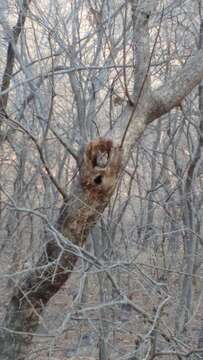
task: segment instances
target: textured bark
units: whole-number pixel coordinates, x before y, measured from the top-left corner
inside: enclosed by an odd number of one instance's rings
[[[60,237],[56,239],[54,236],[48,240],[43,253],[38,262],[35,269],[15,288],[1,332],[0,343],[0,359],[9,360],[26,358],[26,348],[32,339],[32,335],[36,329],[41,319],[40,315],[44,307],[50,299],[61,287],[69,277],[74,266],[77,260],[77,254],[71,249],[70,242],[78,246],[82,246],[86,240],[89,233],[107,206],[114,191],[121,166],[121,152],[120,148],[113,145],[111,140],[98,139],[89,143],[84,150],[79,173],[72,186],[69,197],[62,206],[56,227],[69,241],[69,245],[64,245],[64,242],[60,242]]]
[[[193,280],[193,276],[195,273],[195,269],[197,261],[198,245],[199,240],[198,236],[192,236],[195,234],[202,235],[197,231],[195,214],[194,210],[195,206],[193,192],[195,175],[199,166],[199,162],[202,154],[203,140],[202,136],[203,124],[203,95],[202,80],[199,85],[199,110],[200,114],[199,133],[198,131],[199,136],[196,142],[196,148],[191,157],[190,163],[187,170],[187,175],[184,186],[182,197],[185,200],[183,216],[183,222],[185,230],[184,243],[184,263],[183,274],[180,279],[180,288],[179,301],[176,314],[176,331],[177,335],[183,334],[187,329],[187,323],[192,315]],[[200,35],[199,48],[203,50],[203,23],[201,20],[200,29]]]
[[[1,91],[3,94],[0,98],[0,111],[5,110],[7,106],[9,92],[4,92],[9,89],[11,79],[13,72],[14,65],[15,59],[15,47],[18,41],[20,34],[23,29],[25,23],[29,2],[30,4],[31,0],[23,0],[21,9],[20,10],[16,25],[14,26],[10,35],[10,37],[7,52],[7,57],[6,64],[2,80]]]
[[[140,99],[140,102],[135,109],[129,105],[125,112],[125,118],[130,120],[130,124],[125,141],[125,151],[128,155],[132,147],[135,144],[136,140],[140,138],[148,125],[152,122],[170,111],[174,108],[181,105],[181,103],[201,81],[203,78],[203,64],[202,60],[203,56],[203,50],[199,49],[192,55],[184,66],[172,77],[157,89],[148,94],[144,99]]]
[[[201,327],[199,335],[198,343],[198,347],[199,349],[203,349],[203,319],[201,319]],[[203,351],[199,353],[199,357],[200,355],[203,359]]]

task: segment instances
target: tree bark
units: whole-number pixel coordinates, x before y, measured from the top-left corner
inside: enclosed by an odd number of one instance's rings
[[[125,151],[127,155],[130,152],[137,139],[139,139],[148,125],[155,120],[169,112],[174,108],[181,105],[181,103],[201,81],[203,78],[203,64],[202,60],[203,54],[203,50],[199,49],[192,55],[184,66],[172,77],[156,90],[152,91],[137,104],[136,107],[128,106],[125,113],[125,118],[129,118],[129,123],[127,135],[125,139]]]
[[[16,25],[13,28],[9,35],[10,37],[7,51],[7,55],[6,64],[2,79],[1,90],[2,94],[0,97],[0,113],[6,109],[8,100],[9,93],[8,88],[9,90],[10,82],[12,77],[15,60],[15,47],[18,41],[18,39],[24,27],[25,22],[28,8],[29,4],[32,0],[23,0],[22,4],[17,21]]]
[[[99,138],[91,142],[85,147],[80,164],[78,175],[73,184],[71,189],[69,198],[64,201],[56,226],[55,236],[52,236],[47,242],[44,250],[34,270],[27,275],[14,289],[14,293],[8,306],[8,311],[3,324],[0,337],[0,359],[5,360],[21,360],[26,358],[26,347],[31,343],[33,335],[42,319],[41,315],[44,307],[48,302],[68,279],[77,260],[77,247],[84,244],[90,231],[102,214],[109,202],[114,191],[121,166],[121,149],[113,145],[112,141]]]
[[[198,138],[196,141],[196,148],[191,157],[192,158],[188,167],[184,188],[181,196],[185,201],[183,216],[183,222],[185,230],[184,243],[184,252],[183,274],[180,280],[180,289],[179,300],[176,313],[176,328],[177,336],[182,335],[187,329],[187,323],[192,315],[193,277],[195,271],[195,267],[197,260],[199,237],[192,235],[197,233],[196,222],[194,215],[195,201],[193,192],[195,176],[201,158],[203,143],[202,131],[203,129],[203,95],[202,80],[199,85],[199,104],[200,120],[199,125]],[[201,19],[200,28],[200,35],[199,48],[203,50],[203,22]]]
[[[54,234],[47,241],[44,247],[43,252],[35,268],[22,280],[16,285],[12,298],[8,307],[8,311],[0,333],[0,360],[25,359],[24,349],[29,344],[40,321],[43,308],[66,281],[69,277],[78,257],[77,246],[82,246],[85,242],[90,231],[101,215],[108,204],[115,187],[121,164],[121,149],[116,147],[108,140],[99,139],[88,144],[85,149],[79,169],[79,173],[72,186],[69,198],[64,200]],[[168,112],[176,106],[180,105],[182,100],[197,86],[203,77],[203,50],[199,49],[190,59],[183,68],[162,86],[156,90],[148,94],[144,100],[141,99],[135,110],[132,106],[128,106],[128,115],[130,115],[130,126],[125,142],[125,151],[127,155],[135,142],[142,134],[149,123]],[[2,96],[8,93],[8,77],[2,90]],[[1,99],[1,110],[7,103],[7,95]],[[61,232],[63,236],[57,235],[57,231]],[[106,157],[106,164],[102,163]],[[63,239],[67,237],[67,243]],[[6,72],[11,73],[12,69]],[[11,63],[13,69],[13,59]]]

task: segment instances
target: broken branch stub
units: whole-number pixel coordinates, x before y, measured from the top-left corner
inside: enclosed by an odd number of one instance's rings
[[[114,146],[112,141],[108,139],[99,138],[87,144],[85,148],[78,177],[73,185],[70,197],[67,202],[63,207],[59,218],[60,228],[63,234],[79,245],[81,245],[85,242],[87,235],[103,212],[109,201],[115,189],[119,173],[121,168],[122,156],[122,152],[119,146]]]

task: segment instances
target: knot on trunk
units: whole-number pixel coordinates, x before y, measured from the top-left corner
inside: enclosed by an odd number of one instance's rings
[[[118,176],[121,168],[122,154],[122,149],[118,146],[114,146],[113,142],[109,139],[99,138],[90,142],[86,145],[83,157],[83,162],[81,168],[80,174],[81,178],[81,184],[83,188],[89,191],[93,196],[101,194],[109,196],[114,190]]]

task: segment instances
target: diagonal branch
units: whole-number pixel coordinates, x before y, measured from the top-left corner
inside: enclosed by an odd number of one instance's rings
[[[136,110],[133,114],[133,118],[128,129],[128,132],[125,139],[125,151],[128,155],[135,142],[141,137],[148,124],[152,122],[170,111],[175,107],[180,106],[185,97],[189,95],[194,88],[203,80],[203,50],[197,50],[189,59],[182,69],[178,70],[174,76],[157,89],[153,91],[145,98],[140,100],[140,102],[137,106]],[[131,118],[133,110],[132,107],[128,106],[126,117]]]
[[[99,138],[89,143],[82,154],[81,165],[78,176],[74,179],[69,197],[62,206],[56,226],[57,231],[53,232],[51,237],[47,235],[46,243],[41,256],[33,271],[26,276],[15,288],[9,305],[7,314],[1,329],[0,338],[0,359],[5,360],[18,360],[26,359],[26,348],[31,341],[35,331],[40,321],[44,307],[47,303],[56,293],[66,281],[69,277],[78,257],[78,253],[75,248],[84,244],[90,231],[101,216],[104,210],[108,204],[115,189],[118,177],[121,167],[121,151],[119,147],[113,145],[112,141]],[[62,233],[62,237],[58,232]]]
[[[197,51],[192,55],[188,61],[181,70],[177,71],[177,73],[163,85],[152,93],[148,100],[147,105],[147,124],[151,122],[161,116],[167,113],[175,107],[180,105],[184,98],[189,95],[192,90],[200,83],[203,78],[203,49]]]

